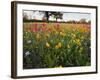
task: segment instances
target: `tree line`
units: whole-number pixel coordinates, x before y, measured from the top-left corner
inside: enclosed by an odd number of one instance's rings
[[[63,19],[63,13],[61,12],[52,12],[46,11],[42,12],[44,11],[39,11],[41,16],[41,14],[44,14],[43,18],[42,16],[42,20],[32,19],[28,19],[28,14],[24,13],[23,16],[23,21],[30,22],[31,21],[32,22],[37,21],[42,22],[46,21],[47,22],[58,22],[58,19]],[[61,21],[59,22],[68,23],[78,23],[91,24],[91,21],[89,19],[87,22],[85,18],[83,18],[78,21],[74,20],[70,20],[65,22],[66,21]],[[55,21],[51,21],[49,20],[50,16],[54,16],[52,17],[56,20]],[[34,13],[36,11],[33,11],[33,15]]]

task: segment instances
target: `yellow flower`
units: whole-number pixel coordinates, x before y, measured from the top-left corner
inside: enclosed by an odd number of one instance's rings
[[[54,47],[57,49],[60,47],[57,45]]]
[[[53,67],[56,68],[63,68],[61,64],[60,66]]]
[[[55,34],[58,34],[58,31],[55,31]]]
[[[60,68],[62,68],[61,64],[59,67]]]
[[[73,40],[74,43],[77,41]]]
[[[50,46],[50,45],[47,41],[46,43],[46,47],[49,48]]]
[[[48,34],[46,34],[46,37],[50,37],[50,35]]]
[[[65,36],[67,35],[63,32],[60,32],[60,35],[64,37]]]
[[[81,43],[79,39],[76,39],[76,43],[79,47],[81,44]]]
[[[70,47],[68,43],[67,48],[71,48]]]
[[[83,35],[81,38],[82,39],[84,39]]]
[[[38,34],[36,34],[36,38],[39,39],[42,37]]]
[[[61,48],[61,42],[58,43],[59,48]]]
[[[75,38],[76,36],[76,35],[72,33],[72,37]]]
[[[79,50],[79,52],[80,54],[83,50],[82,46]]]
[[[57,49],[62,47],[61,42],[60,42],[54,47]]]
[[[79,43],[81,41],[78,39],[76,39],[76,42]]]
[[[60,35],[62,35],[62,32],[60,32]]]

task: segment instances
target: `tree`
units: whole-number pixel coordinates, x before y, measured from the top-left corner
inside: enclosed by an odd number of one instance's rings
[[[23,13],[23,20],[28,20],[28,17],[27,13]]]
[[[50,16],[48,11],[45,11],[45,15],[48,22],[49,20],[49,16]]]
[[[50,12],[50,14],[48,15],[52,16],[53,15],[56,20],[57,23],[57,19],[62,19],[63,13],[59,12]]]
[[[90,20],[86,23],[91,24],[91,20]]]
[[[79,22],[82,23],[87,23],[85,18],[82,19],[81,18]]]

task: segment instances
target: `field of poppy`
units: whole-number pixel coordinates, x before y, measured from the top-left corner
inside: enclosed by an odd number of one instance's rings
[[[84,24],[66,23],[56,23],[36,22],[32,22],[28,23],[23,23],[23,67],[24,69],[39,68],[56,68],[67,67],[84,66],[90,66],[91,64],[91,35],[90,37],[91,31],[90,31],[91,29],[90,24]]]

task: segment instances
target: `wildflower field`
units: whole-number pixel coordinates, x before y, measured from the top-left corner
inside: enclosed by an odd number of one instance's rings
[[[28,23],[23,23],[23,67],[24,69],[37,68],[52,68],[67,67],[84,66],[90,66],[91,60],[91,37],[91,33],[90,28],[91,30],[90,24],[84,24],[66,23],[62,23],[38,22],[26,22]]]

